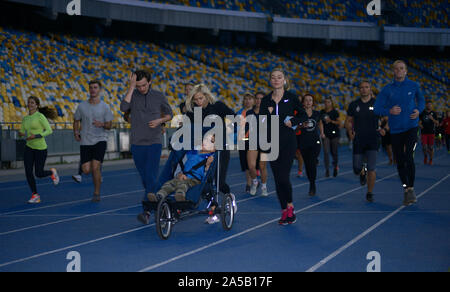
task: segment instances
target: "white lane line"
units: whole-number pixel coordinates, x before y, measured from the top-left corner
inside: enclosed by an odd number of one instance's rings
[[[92,199],[88,198],[90,199],[85,199],[61,203],[45,206],[35,208],[31,208],[23,210],[14,211],[5,213],[0,213],[0,217],[3,217],[9,215],[14,215],[19,213],[37,210],[46,209],[54,207],[58,207],[84,202],[90,201]],[[110,195],[102,196],[102,198],[109,198],[119,196],[126,194],[138,192],[143,191],[143,189],[134,191],[128,192],[126,192],[115,194]],[[261,196],[254,196],[256,197],[251,197],[240,200],[237,202],[243,202],[248,201]],[[294,188],[305,185],[309,184],[309,182],[308,182],[292,186]],[[317,182],[324,181],[322,180],[332,179],[324,177],[317,180],[315,181]],[[344,172],[340,173],[340,175],[344,175],[354,172],[352,171],[346,171],[348,172]],[[245,183],[241,183],[239,184],[229,186],[231,187],[244,184]],[[274,191],[268,193],[268,195],[273,194],[276,192]],[[11,232],[6,232],[5,234],[9,233],[13,233]],[[30,228],[27,228],[24,230],[28,229],[32,229]],[[1,233],[0,233],[1,236],[3,234]]]
[[[141,204],[137,205],[134,205],[112,210],[107,210],[102,212],[82,215],[75,217],[71,218],[63,219],[56,221],[41,224],[8,231],[0,232],[0,236],[19,232],[47,226],[55,224],[63,223],[82,219],[98,215],[101,215],[125,209],[133,208],[142,205]],[[263,196],[253,196],[236,201],[239,203],[244,202],[255,199]],[[295,185],[292,187],[295,188],[305,185],[309,184],[309,182]],[[48,208],[57,206],[61,206],[61,203],[56,205],[46,206],[40,208]],[[118,193],[120,194],[115,194],[103,197],[107,197],[123,195],[125,193]],[[324,180],[331,179],[329,178],[322,178],[315,181],[320,182]],[[65,205],[79,202],[81,201],[71,201],[73,202],[63,203]],[[354,171],[349,171],[340,174],[343,175],[348,173],[352,173]],[[0,214],[0,218],[6,215],[11,215],[11,213],[7,214]],[[274,194],[276,192],[274,191],[268,193],[268,195]],[[90,199],[84,199],[83,202],[92,200]],[[135,192],[143,191],[144,190],[139,190]],[[37,210],[37,208],[31,210]]]
[[[91,217],[105,214],[117,211],[129,209],[137,207],[142,206],[141,204],[136,204],[138,205],[134,205],[115,209],[108,210],[101,212],[83,215],[81,216],[54,221],[37,225],[35,225],[18,229],[13,230],[4,232],[0,232],[0,236],[6,235],[19,232],[44,227],[56,224],[64,223]]]
[[[340,254],[348,248],[363,238],[378,227],[405,208],[406,206],[402,205],[402,206],[395,210],[372,226],[360,234],[338,249],[317,263],[307,270],[307,272],[313,272],[321,267]],[[446,176],[437,182],[417,196],[418,199],[424,195],[432,189],[447,179],[450,175],[449,173]]]
[[[32,211],[46,209],[55,207],[59,207],[74,204],[84,202],[89,202],[93,199],[91,198],[86,198],[88,199],[84,199],[66,202],[49,205],[40,207],[32,208],[21,210],[14,211],[3,213],[0,214],[0,217],[10,215],[17,214],[19,213]],[[111,198],[128,194],[139,192],[143,192],[145,190],[141,189],[140,190],[130,191],[113,194],[109,195],[105,195],[101,196],[103,198],[101,199]]]
[[[151,224],[140,227],[128,230],[123,232],[112,234],[111,235],[91,240],[49,251],[41,253],[31,256],[0,264],[0,268],[6,266],[27,261],[33,259],[52,254],[86,245],[113,238],[136,231],[138,231],[155,225],[156,224]],[[228,238],[219,241],[211,244],[206,247],[203,247],[195,250],[196,252],[191,251],[189,254],[193,254],[209,247],[214,246],[221,243],[229,240],[238,236],[243,235],[252,231],[258,229],[267,225],[278,221],[278,218],[277,218],[241,232]],[[344,195],[359,189],[363,188],[363,186],[360,186],[344,193],[330,198],[321,202],[312,205],[295,212],[297,213],[308,209]],[[384,180],[397,174],[396,172],[392,174],[379,180],[380,181]],[[176,258],[178,259],[189,255],[182,255],[181,255]],[[147,268],[143,270],[151,270]],[[173,258],[170,262],[174,261]],[[254,197],[250,199],[257,198]]]
[[[109,210],[97,213],[88,214],[79,216],[46,223],[41,224],[22,228],[4,232],[0,232],[0,236],[19,232],[56,224],[68,222],[82,219],[98,215],[101,215],[116,211],[136,207],[141,205],[134,205],[121,208],[117,209]],[[28,209],[29,210],[35,210],[66,205],[81,202],[89,201],[92,199],[83,199],[85,200],[74,201],[53,205],[41,207],[40,208]],[[255,196],[236,201],[239,203],[251,200],[262,196]],[[10,213],[0,214],[0,218],[3,217],[22,212],[23,211],[18,211]],[[102,197],[104,198],[126,194],[127,193],[120,193],[116,194]],[[308,182],[292,186],[294,188],[305,185],[309,184],[309,182]],[[315,181],[318,182],[331,178],[322,178]],[[349,171],[340,174],[343,175],[354,171]],[[274,191],[268,193],[268,195],[275,193]],[[137,191],[133,191],[133,192],[143,191],[142,189]]]
[[[200,252],[211,247],[216,246],[220,244],[240,236],[244,235],[253,231],[261,228],[276,222],[280,219],[278,218],[271,220],[261,224],[245,230],[241,232],[218,241],[213,242],[207,245],[205,245],[196,249],[179,255],[162,262],[155,264],[140,270],[139,272],[147,272],[155,269],[178,260]],[[350,193],[365,187],[366,186],[360,186],[347,191],[329,198],[325,200],[308,206],[296,211],[296,214],[317,206],[346,195]],[[394,176],[397,175],[397,172],[396,172],[376,181],[379,182]]]
[[[29,188],[29,187],[26,181],[18,181],[14,183],[23,183],[23,185],[17,186],[5,187],[1,187],[0,189],[1,191],[8,190],[12,190],[24,188]],[[104,178],[114,177],[118,176],[131,175],[138,174],[138,172],[128,172],[121,174],[117,174],[107,175],[101,176]],[[77,185],[78,184],[71,179],[71,178],[67,180],[62,180],[58,183],[60,184],[71,183],[75,185]],[[37,184],[37,187],[49,185],[53,185],[53,182],[49,182],[47,183],[43,183]],[[86,174],[84,177],[84,181],[89,177],[88,181],[92,183],[92,179],[88,176]],[[44,180],[44,177],[43,179],[40,180]]]
[[[64,247],[59,249],[49,251],[38,254],[24,258],[0,264],[0,268],[6,266],[26,261],[44,256],[75,248],[105,240],[119,236],[137,231],[147,228],[151,227],[153,225],[146,225],[140,227],[124,231],[124,232],[114,234],[103,237],[73,245]]]

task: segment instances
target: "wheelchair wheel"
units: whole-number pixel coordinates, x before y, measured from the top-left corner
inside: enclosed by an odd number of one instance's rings
[[[158,203],[158,204],[155,216],[156,223],[156,227],[159,237],[164,240],[167,240],[170,236],[173,224],[174,223],[172,214],[171,209],[167,200],[163,199]]]
[[[231,195],[226,193],[223,197],[221,205],[221,210],[220,216],[221,214],[221,220],[223,228],[227,231],[231,230],[234,220],[234,216],[233,199]]]

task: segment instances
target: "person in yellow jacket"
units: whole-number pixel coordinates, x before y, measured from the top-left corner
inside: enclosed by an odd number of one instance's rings
[[[25,172],[28,184],[32,192],[32,196],[28,203],[41,203],[40,197],[37,191],[36,183],[34,175],[39,178],[42,178],[50,176],[55,186],[59,183],[59,177],[55,168],[51,168],[50,170],[44,170],[44,167],[47,156],[47,145],[45,139],[45,137],[53,133],[48,121],[47,118],[54,119],[57,115],[56,111],[46,107],[40,108],[40,102],[38,98],[33,96],[30,96],[27,103],[29,114],[23,118],[20,131],[18,136],[25,137],[26,143],[24,154],[24,162]],[[36,172],[33,175],[33,166]]]

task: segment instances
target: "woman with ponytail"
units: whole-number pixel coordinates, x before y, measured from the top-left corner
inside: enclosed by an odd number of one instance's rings
[[[29,114],[23,118],[20,131],[18,136],[25,137],[26,143],[24,154],[24,164],[27,181],[32,192],[32,196],[28,203],[41,203],[40,197],[37,191],[36,183],[34,175],[39,178],[42,178],[50,176],[55,186],[59,183],[59,177],[55,168],[51,168],[50,170],[44,170],[44,167],[47,155],[47,146],[45,138],[53,132],[47,119],[55,119],[57,116],[56,110],[46,107],[40,108],[40,102],[38,98],[33,96],[30,96],[27,103]],[[33,166],[36,172],[33,175]]]
[[[277,129],[279,133],[279,156],[274,160],[270,161],[270,165],[272,170],[275,181],[276,191],[282,211],[282,215],[278,223],[282,225],[292,224],[296,222],[296,217],[293,204],[292,187],[290,179],[290,173],[292,168],[297,146],[295,130],[301,123],[307,120],[306,113],[297,96],[289,91],[287,76],[282,68],[274,68],[270,75],[270,85],[273,91],[262,99],[260,107],[260,116],[266,116],[265,123],[267,123],[267,129],[271,129],[271,116],[278,116],[279,123]],[[261,160],[264,161],[267,159],[262,153]],[[276,143],[276,141],[271,141],[271,143]]]

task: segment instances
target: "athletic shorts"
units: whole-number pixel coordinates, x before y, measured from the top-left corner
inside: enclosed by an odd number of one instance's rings
[[[363,154],[353,154],[353,165],[354,171],[355,173],[359,173],[362,169],[364,163],[368,164],[367,165],[367,170],[370,171],[375,171],[376,169],[377,151],[373,150],[368,150],[370,151],[367,151]]]
[[[428,145],[433,146],[434,144],[435,138],[435,134],[422,134],[421,137],[422,145]]]
[[[353,154],[363,154],[367,151],[378,151],[379,147],[379,142],[378,137],[372,138],[361,138],[355,137],[354,141],[353,142]]]
[[[81,145],[80,148],[80,154],[81,164],[83,164],[89,162],[93,160],[96,160],[102,163],[103,163],[104,158],[106,151],[107,145],[106,141],[101,141],[94,145]]]

